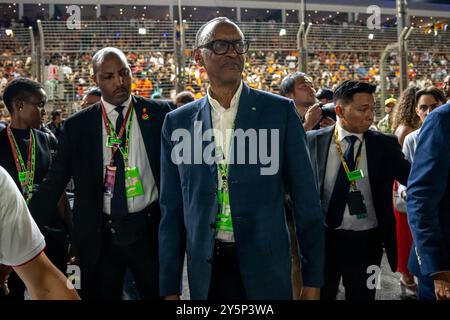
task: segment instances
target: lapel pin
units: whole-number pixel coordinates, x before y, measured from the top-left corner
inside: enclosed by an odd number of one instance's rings
[[[142,110],[144,114],[145,113],[147,112],[147,108],[145,107],[144,106]]]
[[[148,120],[149,116],[149,115],[145,113],[142,115],[142,119],[144,120]]]
[[[256,107],[254,107],[250,108],[254,111],[256,111]]]

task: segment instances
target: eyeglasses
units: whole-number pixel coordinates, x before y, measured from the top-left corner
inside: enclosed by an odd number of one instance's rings
[[[244,54],[248,52],[250,44],[249,40],[237,40],[233,41],[223,40],[215,40],[198,47],[199,49],[203,48],[207,48],[211,50],[217,55],[223,55],[227,53],[231,45],[234,49],[239,55]]]

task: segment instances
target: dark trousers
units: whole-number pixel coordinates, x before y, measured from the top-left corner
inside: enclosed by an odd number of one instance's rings
[[[234,243],[226,243],[216,240],[215,247],[210,286],[208,300],[247,300],[247,297],[240,272],[236,250]]]
[[[335,300],[341,277],[345,288],[345,296],[346,300],[375,300],[376,290],[367,286],[369,277],[374,275],[373,271],[368,269],[369,266],[380,266],[383,253],[381,240],[378,228],[365,231],[326,230],[325,249],[325,285],[321,290],[321,299],[326,300]],[[370,283],[375,281],[369,281]]]
[[[108,223],[104,234],[103,249],[98,263],[88,282],[88,288],[85,292],[85,298],[95,300],[121,300],[123,296],[123,287],[125,275],[127,268],[131,273],[135,281],[140,298],[146,300],[156,300],[160,298],[159,293],[158,235],[159,223],[148,220],[148,212],[144,212],[138,213],[131,213],[129,219],[132,219],[132,224],[127,222],[119,228],[112,230]],[[121,237],[116,237],[117,234],[121,234]]]

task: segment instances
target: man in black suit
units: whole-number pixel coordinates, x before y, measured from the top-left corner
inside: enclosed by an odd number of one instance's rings
[[[72,176],[75,184],[73,215],[74,221],[72,240],[77,249],[81,276],[82,297],[90,299],[121,299],[124,275],[126,268],[130,269],[135,279],[140,296],[144,299],[159,299],[158,272],[158,228],[160,216],[159,204],[160,150],[160,133],[165,114],[170,111],[168,105],[131,95],[131,70],[122,51],[115,48],[103,48],[94,55],[93,60],[94,79],[102,94],[101,101],[75,114],[64,123],[55,160],[46,178],[31,201],[31,209],[43,213],[38,216],[43,219],[47,208],[56,202],[59,196]]]
[[[346,299],[375,300],[375,287],[380,274],[375,271],[380,267],[384,246],[392,270],[396,271],[397,259],[396,230],[392,204],[392,189],[394,180],[398,180],[402,184],[407,181],[410,165],[404,157],[396,137],[369,130],[374,118],[374,98],[375,86],[364,82],[348,80],[340,84],[334,93],[335,109],[338,119],[336,125],[315,131],[307,132],[307,139],[314,171],[316,176],[326,219],[325,285],[321,293],[322,299],[335,299],[341,277],[345,288]]]

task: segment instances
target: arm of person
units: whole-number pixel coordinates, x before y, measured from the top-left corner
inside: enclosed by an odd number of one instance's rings
[[[160,272],[160,295],[168,299],[172,299],[181,294],[182,274],[186,244],[186,233],[184,225],[183,204],[181,185],[178,169],[171,156],[173,147],[171,139],[171,125],[170,114],[168,114],[165,119],[162,130],[161,159],[161,186],[160,199],[161,217],[159,231],[159,250]]]
[[[61,134],[56,155],[44,179],[33,194],[29,207],[34,219],[39,226],[44,226],[54,219],[54,217],[49,216],[49,213],[54,212],[54,209],[57,205],[69,181],[72,174],[71,169],[72,155],[71,153],[73,141],[70,133],[75,131],[71,128],[72,124],[70,120],[67,120],[64,125]]]
[[[13,267],[14,270],[26,285],[31,299],[36,300],[79,300],[79,296],[69,280],[51,263],[43,252],[41,252],[32,260],[20,266]]]
[[[430,276],[443,271],[450,270],[450,254],[443,249],[441,228],[439,218],[439,205],[448,187],[447,182],[450,166],[450,150],[448,142],[450,131],[448,121],[439,113],[431,113],[427,118],[421,130],[408,183],[407,198],[408,220],[418,253],[422,274]]]
[[[317,289],[313,290],[305,288],[304,293],[304,297],[317,296],[314,292],[317,292],[324,283],[324,228],[323,213],[310,159],[306,143],[305,132],[298,115],[295,111],[295,105],[291,103],[287,115],[287,123],[284,160],[285,175],[294,207],[294,220],[297,234],[297,238],[302,267],[302,277],[304,286]]]

